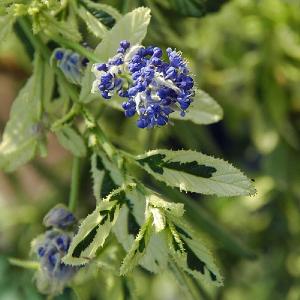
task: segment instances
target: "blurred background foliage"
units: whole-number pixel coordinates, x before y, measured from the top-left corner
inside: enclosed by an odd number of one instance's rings
[[[183,201],[192,224],[202,233],[208,244],[214,251],[225,278],[225,286],[216,290],[206,286],[199,287],[199,299],[253,300],[283,299],[294,300],[300,299],[300,115],[300,2],[291,0],[237,0],[229,1],[175,0],[115,0],[106,2],[125,12],[142,5],[151,7],[153,17],[146,43],[175,47],[183,52],[188,59],[199,87],[214,97],[224,109],[224,119],[217,124],[206,126],[195,125],[188,122],[176,121],[173,126],[151,130],[138,130],[132,120],[126,120],[121,113],[102,104],[99,118],[107,134],[114,143],[135,153],[158,147],[177,149],[194,149],[229,160],[239,167],[254,180],[258,192],[254,197],[228,198],[200,197],[194,194],[185,195],[161,185],[154,187],[164,193],[167,189],[172,195],[172,200]],[[45,299],[35,291],[31,270],[24,270],[9,264],[8,257],[27,258],[31,240],[42,231],[41,221],[47,210],[57,203],[67,201],[72,159],[50,135],[48,158],[38,159],[12,174],[0,174],[0,299]],[[20,87],[31,71],[30,62],[22,45],[12,34],[6,41],[0,44],[0,130],[8,119],[10,105]],[[173,300],[182,298],[178,288],[167,273],[156,278],[139,270],[138,293],[142,299]],[[84,299],[102,299],[102,295],[115,288],[114,278],[106,278],[105,271],[90,271],[89,284],[83,281],[77,292]],[[81,209],[77,214],[82,218],[94,206],[89,175],[89,162],[85,161],[82,173],[81,190]],[[59,299],[74,299],[76,294],[68,289]],[[150,179],[146,178],[148,184],[153,185]],[[113,299],[122,299],[116,294]]]

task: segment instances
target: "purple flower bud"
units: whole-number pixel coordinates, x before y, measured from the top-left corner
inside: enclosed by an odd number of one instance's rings
[[[57,206],[51,209],[44,218],[43,221],[44,225],[47,227],[65,228],[72,225],[76,222],[76,220],[74,216],[67,208],[62,205],[57,205]]]

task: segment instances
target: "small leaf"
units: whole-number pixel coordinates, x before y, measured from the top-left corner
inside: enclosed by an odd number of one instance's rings
[[[44,16],[49,24],[45,29],[46,32],[51,35],[55,35],[58,33],[65,37],[67,39],[75,42],[79,42],[82,38],[80,33],[77,28],[77,26],[72,15],[69,16],[69,20],[67,21],[58,21],[55,17],[48,14],[44,14],[43,16]]]
[[[223,116],[223,111],[221,107],[217,102],[206,93],[202,90],[196,89],[195,91],[195,95],[191,104],[185,116],[181,117],[179,112],[175,112],[170,115],[171,118],[185,121],[186,120],[194,122],[196,124],[211,124],[217,122],[221,120]]]
[[[15,18],[9,12],[9,14],[2,16],[0,16],[0,40],[3,42],[6,37],[12,32],[13,25],[15,21]]]
[[[173,215],[174,216],[178,217],[182,217],[184,213],[184,206],[182,203],[178,203],[168,202],[161,198],[157,195],[153,194],[151,194],[147,199],[149,205],[153,206],[153,207],[162,209],[166,211],[168,213]]]
[[[114,191],[98,204],[93,212],[84,219],[80,225],[78,232],[72,240],[68,253],[63,259],[64,263],[74,265],[80,265],[85,264],[95,257],[97,250],[103,245],[118,217],[120,208],[124,203],[125,194],[124,190],[130,187],[134,187],[132,185],[128,185]]]
[[[151,236],[152,230],[152,226],[151,224],[153,220],[151,216],[149,216],[149,217],[142,226],[140,231],[133,243],[131,248],[124,259],[120,269],[120,275],[124,275],[131,271],[139,262],[141,258],[142,258],[146,251],[146,248],[149,242]]]
[[[157,179],[164,182],[168,185],[173,187],[177,187],[181,190],[211,195],[224,196],[251,195],[256,193],[251,181],[243,174],[226,161],[208,156],[201,153],[189,150],[172,151],[168,150],[154,150],[142,155],[136,157],[137,161],[146,171]]]
[[[86,156],[86,147],[83,138],[72,128],[66,125],[55,131],[55,132],[59,142],[64,148],[68,150],[74,155],[80,157]]]
[[[111,30],[106,33],[103,39],[100,43],[96,48],[94,52],[99,58],[99,62],[105,62],[111,57],[115,55],[118,48],[121,40],[128,40],[132,45],[141,43],[147,32],[147,28],[150,21],[150,9],[142,7],[140,7],[123,16],[115,25]],[[90,102],[96,98],[91,93],[92,83],[94,80],[94,75],[91,71],[92,64],[90,63],[87,67],[83,79],[82,83],[82,87],[79,99],[82,102]]]
[[[82,6],[78,11],[78,13],[79,15],[86,24],[89,31],[97,37],[99,38],[103,38],[107,31],[107,28],[95,17],[85,9]]]
[[[205,281],[214,285],[219,286],[223,285],[223,279],[217,267],[214,262],[214,258],[208,249],[204,246],[202,242],[195,233],[191,234],[193,238],[185,232],[190,232],[190,229],[181,229],[182,224],[175,227],[171,222],[169,229],[169,245],[170,253],[172,257],[176,264],[186,272],[191,275],[200,280],[205,280]]]
[[[0,147],[0,168],[8,172],[13,171],[33,158],[37,152],[38,146],[41,141],[44,128],[41,118],[42,114],[41,108],[42,106],[42,78],[43,66],[40,58],[36,56],[34,64],[34,72],[30,79],[26,83],[24,87],[20,91],[12,106],[9,119],[4,130]]]

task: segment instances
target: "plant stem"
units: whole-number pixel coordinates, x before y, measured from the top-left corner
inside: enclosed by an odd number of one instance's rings
[[[78,200],[79,193],[80,175],[80,158],[78,157],[74,157],[73,159],[72,172],[71,187],[70,191],[69,204],[69,209],[73,212],[75,211]]]
[[[51,129],[53,131],[60,128],[62,126],[68,121],[72,120],[80,111],[80,105],[78,103],[74,103],[72,107],[68,113],[64,115],[61,119],[59,119],[52,124]]]
[[[96,144],[92,146],[101,146],[106,153],[110,159],[114,160],[116,152],[117,152],[115,148],[110,142],[105,135],[102,129],[97,122],[92,114],[86,108],[82,108],[83,118],[84,116],[85,122],[87,127],[90,131],[96,138],[94,142]]]

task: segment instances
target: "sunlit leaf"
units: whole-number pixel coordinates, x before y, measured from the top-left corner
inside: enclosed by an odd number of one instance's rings
[[[103,245],[118,217],[120,208],[124,203],[125,198],[125,194],[124,190],[130,186],[125,186],[114,191],[102,201],[98,203],[95,210],[84,219],[80,225],[78,232],[73,239],[67,254],[63,260],[66,264],[77,265],[87,264],[96,255],[96,251]]]
[[[138,164],[158,180],[165,182],[168,186],[177,187],[181,190],[205,194],[223,196],[250,195],[256,192],[250,180],[237,169],[227,162],[223,160],[208,156],[201,153],[189,150],[172,151],[168,150],[154,150],[142,155],[136,157]]]
[[[145,222],[141,228],[131,247],[129,251],[124,259],[120,269],[120,275],[124,275],[131,271],[139,262],[145,253],[152,233],[152,218],[150,215],[149,217]]]
[[[205,281],[214,285],[219,286],[223,285],[223,280],[217,267],[215,264],[214,259],[212,255],[209,250],[205,247],[200,239],[196,238],[193,233],[193,238],[190,234],[191,230],[185,231],[185,228],[184,228],[170,224],[170,227],[168,241],[171,256],[177,265],[189,274],[200,280],[205,280]]]

